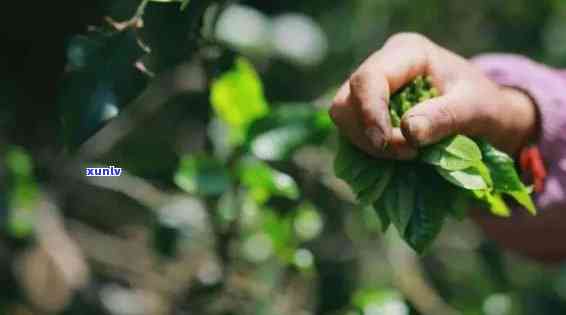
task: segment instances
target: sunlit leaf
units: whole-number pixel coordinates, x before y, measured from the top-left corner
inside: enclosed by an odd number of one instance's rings
[[[463,188],[472,190],[481,189],[486,189],[488,186],[484,179],[480,173],[475,167],[471,167],[463,170],[453,171],[449,171],[436,167],[438,173],[448,181],[454,184]]]
[[[505,193],[513,197],[517,202],[528,210],[531,214],[536,215],[537,211],[536,207],[531,197],[529,190],[525,188],[524,190],[507,192]]]
[[[315,108],[309,104],[295,103],[297,104],[289,104],[279,105],[266,116],[256,121],[251,125],[249,133],[249,145],[252,152],[258,157],[265,160],[275,161],[288,159],[296,149],[304,145],[311,144],[319,144],[325,137],[331,129],[332,124],[326,110],[320,110]]]
[[[521,181],[515,167],[513,159],[505,153],[498,150],[484,141],[480,141],[480,146],[484,157],[484,161],[490,171],[493,182],[494,189],[498,192],[507,194],[511,196],[531,213],[536,215],[536,208],[531,198],[529,190]]]
[[[254,139],[251,144],[252,152],[259,158],[267,160],[280,160],[289,156],[290,152],[300,145],[306,142],[306,140],[311,136],[311,131],[306,126],[296,125],[291,125],[271,130]]]
[[[8,205],[9,213],[6,227],[10,236],[17,238],[25,238],[29,236],[33,233],[36,216],[35,215],[35,209],[39,201],[40,192],[33,173],[33,162],[31,158],[24,149],[17,147],[12,147],[7,152],[5,158],[5,164],[8,171],[8,179],[10,184],[8,190]]]
[[[489,191],[477,190],[479,191],[474,191],[474,193],[478,199],[482,200],[486,203],[487,207],[491,213],[497,216],[504,217],[508,217],[511,215],[511,211],[503,199],[501,193],[493,193]]]
[[[258,203],[264,203],[269,200],[272,196],[278,196],[296,200],[299,197],[300,193],[297,185],[293,178],[271,167],[266,163],[256,159],[250,158],[245,158],[238,164],[238,172],[240,180],[245,187],[247,187],[252,195]]]
[[[433,146],[426,149],[420,154],[420,159],[427,163],[434,165],[446,170],[451,171],[462,170],[472,166],[474,163],[474,161],[463,159],[444,150],[436,148],[437,147]]]
[[[253,121],[266,115],[269,111],[267,103],[264,96],[262,84],[258,75],[250,62],[243,58],[238,58],[235,63],[233,68],[223,74],[212,82],[210,98],[211,103],[216,115],[225,122],[232,128],[232,140],[238,143],[243,141],[248,128]]]
[[[461,135],[457,135],[445,139],[440,142],[429,147],[429,150],[434,150],[442,152],[444,154],[445,152],[451,154],[456,157],[464,160],[471,161],[480,161],[482,157],[481,151],[478,145],[471,139],[465,136]]]

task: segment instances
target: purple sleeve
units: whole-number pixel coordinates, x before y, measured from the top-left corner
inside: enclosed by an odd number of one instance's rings
[[[566,210],[566,73],[535,62],[521,56],[506,54],[488,54],[473,58],[472,62],[478,66],[493,80],[501,85],[517,88],[527,93],[535,102],[538,109],[540,121],[540,135],[537,143],[548,172],[544,186],[544,191],[535,196],[538,207],[542,209],[558,209]]]

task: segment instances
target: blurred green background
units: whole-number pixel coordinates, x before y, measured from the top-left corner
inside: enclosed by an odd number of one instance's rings
[[[424,256],[416,257],[392,232],[382,235],[379,221],[371,210],[357,208],[347,187],[333,176],[332,163],[337,138],[325,111],[335,91],[359,63],[395,32],[415,31],[466,57],[492,52],[517,53],[556,67],[566,66],[566,2],[558,0],[411,1],[407,0],[295,1],[166,1],[101,0],[76,3],[19,3],[0,12],[3,51],[0,62],[0,311],[4,314],[90,314],[134,315],[157,314],[278,314],[404,315],[483,314],[487,315],[562,314],[566,313],[566,269],[559,265],[543,265],[498,249],[470,221],[448,222],[438,240]],[[111,165],[123,168],[123,176],[108,178],[85,177],[84,167]]]

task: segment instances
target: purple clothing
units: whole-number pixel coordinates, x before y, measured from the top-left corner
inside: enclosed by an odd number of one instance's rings
[[[521,56],[506,54],[487,54],[473,58],[472,62],[478,66],[493,80],[501,85],[517,88],[527,93],[535,102],[539,112],[540,121],[540,135],[537,143],[548,171],[543,192],[536,194],[535,199],[537,205],[541,210],[548,209],[557,209],[566,210],[566,72],[550,68]]]

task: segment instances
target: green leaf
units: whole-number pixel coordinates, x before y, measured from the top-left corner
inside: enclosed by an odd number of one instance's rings
[[[390,110],[390,115],[391,125],[394,127],[400,127],[401,119],[397,113],[392,107]]]
[[[263,91],[263,86],[257,73],[250,62],[241,57],[237,59],[233,68],[212,82],[210,101],[217,116],[232,128],[232,140],[237,143],[242,143],[250,125],[253,121],[266,115],[269,110]]]
[[[479,170],[475,167],[471,167],[463,170],[452,171],[448,171],[443,169],[439,167],[436,167],[437,172],[444,178],[451,183],[455,185],[469,190],[486,189],[488,188],[488,186],[481,174]]]
[[[393,164],[391,161],[374,159],[369,161],[363,160],[359,161],[362,171],[349,182],[352,189],[356,194],[360,195],[364,193],[370,191],[369,195],[373,195],[372,191],[379,186],[378,182],[384,177],[392,176],[388,172],[392,171],[394,162]]]
[[[337,153],[335,157],[333,166],[335,175],[339,178],[344,179],[349,171],[349,169],[353,166],[354,162],[355,152],[353,152],[352,146],[341,135],[338,140],[338,148]]]
[[[507,194],[513,197],[517,202],[528,210],[532,215],[536,215],[537,214],[537,210],[535,205],[530,195],[530,191],[526,188],[522,190],[506,192],[506,194]]]
[[[500,193],[493,193],[489,191],[485,190],[478,190],[473,192],[477,199],[483,201],[486,206],[491,213],[497,216],[504,217],[509,217],[511,214],[510,210],[506,204]]]
[[[495,191],[507,194],[513,197],[517,202],[528,210],[532,214],[536,214],[536,208],[531,198],[529,189],[523,184],[516,170],[513,159],[505,153],[498,150],[485,141],[478,141],[483,154],[484,162],[489,169],[492,178]]]
[[[463,220],[466,216],[467,212],[472,205],[472,198],[467,191],[457,189],[453,189],[450,187],[449,194],[453,197],[449,207],[449,211],[452,216],[453,217],[458,220]]]
[[[31,157],[27,154],[25,150],[19,147],[11,147],[8,151],[5,157],[5,162],[8,169],[14,176],[21,177],[29,177],[33,175],[33,163]]]
[[[296,149],[304,145],[311,144],[320,144],[326,137],[331,129],[331,124],[327,110],[319,110],[306,103],[298,103],[294,104],[286,104],[278,106],[266,116],[253,122],[250,126],[246,143],[254,154],[261,159],[272,161],[276,161],[288,159]]]
[[[474,168],[477,169],[478,173],[481,175],[489,189],[493,189],[493,181],[489,168],[481,161],[479,161],[474,164]]]
[[[375,169],[377,170],[367,171],[363,172],[353,180],[350,184],[352,189],[355,194],[359,194],[369,189],[372,189],[382,176],[383,176],[384,170],[382,169]]]
[[[416,206],[411,217],[411,219],[404,234],[404,238],[409,245],[418,253],[423,253],[424,250],[429,247],[432,242],[438,235],[442,227],[446,213],[447,208],[445,192],[440,189],[438,183],[433,180],[422,180],[423,176],[420,175],[421,180],[418,187],[416,200]]]
[[[362,206],[372,205],[375,201],[379,199],[392,179],[394,172],[394,168],[392,164],[391,166],[383,167],[381,175],[376,183],[371,187],[363,191],[358,194],[358,200]],[[371,169],[366,171],[372,171]]]
[[[306,143],[312,134],[310,129],[306,126],[298,125],[291,125],[271,130],[254,139],[251,143],[251,150],[257,157],[265,160],[274,161],[287,159],[296,148],[302,144]]]
[[[410,83],[405,86],[392,95],[389,102],[391,122],[394,127],[399,127],[401,117],[414,106],[419,103],[434,97],[438,96],[437,90],[433,88],[429,78],[427,77],[419,76]]]
[[[503,199],[501,194],[500,193],[497,193],[493,194],[486,194],[488,202],[490,203],[490,211],[494,214],[498,216],[505,217],[509,217],[511,214],[510,210]]]
[[[230,185],[230,176],[228,171],[221,161],[202,155],[188,156],[181,159],[180,165],[174,177],[175,183],[182,189],[190,193],[219,196],[227,190]]]
[[[273,196],[279,196],[294,200],[299,198],[300,193],[298,187],[294,179],[288,175],[274,169],[264,162],[251,158],[244,158],[239,163],[237,168],[239,177],[243,185],[249,189],[251,194],[258,203],[262,204],[268,201]]]
[[[385,199],[384,197],[385,193],[384,191],[384,194],[382,194],[381,198],[374,202],[373,207],[372,207],[375,212],[378,216],[380,222],[381,230],[382,232],[386,232],[389,227],[391,223],[391,220],[388,214],[388,212],[384,203]]]
[[[478,145],[471,139],[465,136],[461,135],[457,135],[445,139],[438,143],[430,147],[440,151],[444,151],[464,160],[473,161],[480,161],[482,157],[481,151]]]
[[[370,157],[349,143],[349,141],[342,137],[339,138],[339,148],[334,163],[334,168],[336,176],[350,184],[361,174],[366,170],[371,162]]]
[[[416,175],[413,170],[403,167],[397,170],[399,170],[384,194],[384,204],[387,213],[391,221],[398,231],[399,235],[403,236],[408,225],[416,205]]]
[[[484,141],[480,141],[480,145],[483,155],[483,160],[490,172],[494,183],[494,189],[501,192],[506,192],[523,190],[524,186],[517,173],[515,168],[514,161],[506,153],[499,151]]]
[[[474,161],[463,159],[444,150],[437,148],[433,146],[424,150],[420,155],[421,160],[425,162],[439,167],[446,170],[451,171],[462,170],[470,167],[474,165]]]
[[[26,151],[19,147],[12,147],[7,150],[5,158],[5,162],[8,173],[8,205],[9,212],[6,224],[7,232],[12,236],[19,239],[27,238],[33,233],[36,219],[35,209],[39,201],[40,191],[33,174],[33,163],[32,159]]]

